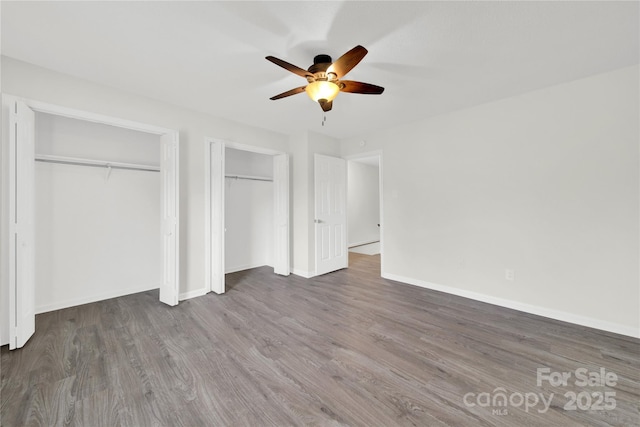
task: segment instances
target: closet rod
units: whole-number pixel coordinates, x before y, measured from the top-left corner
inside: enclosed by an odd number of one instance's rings
[[[273,182],[273,178],[255,176],[241,175],[225,175],[225,178],[238,179],[261,181]]]
[[[134,170],[155,172],[159,172],[160,168],[156,166],[150,165],[133,164],[129,163],[100,161],[96,160],[66,157],[49,155],[35,155],[35,161],[50,163],[96,167],[127,170]]]

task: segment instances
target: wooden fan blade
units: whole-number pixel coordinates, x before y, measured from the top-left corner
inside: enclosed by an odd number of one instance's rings
[[[289,71],[302,77],[313,76],[309,71],[305,70],[287,62],[272,56],[267,56],[266,59],[275,64]]]
[[[320,100],[322,101],[319,101],[320,105],[324,112],[330,111],[332,108],[332,101],[327,101],[321,102],[324,100]]]
[[[385,88],[367,83],[360,82],[354,81],[340,81],[341,92],[355,93],[364,94],[382,94]]]
[[[367,49],[359,45],[358,45],[343,55],[337,60],[327,69],[327,73],[335,73],[338,79],[343,77],[361,61],[368,52]]]
[[[297,94],[305,91],[306,86],[302,86],[302,87],[295,88],[277,95],[270,98],[271,100],[275,100]]]

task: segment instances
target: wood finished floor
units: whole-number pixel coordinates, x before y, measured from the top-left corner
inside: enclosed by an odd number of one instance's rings
[[[230,289],[224,296],[208,295],[182,302],[175,308],[158,303],[157,290],[38,315],[35,334],[23,349],[9,352],[6,345],[1,349],[1,425],[148,426],[286,426],[290,425],[413,426],[640,426],[640,391],[639,364],[640,340],[571,325],[379,278],[379,256],[351,254],[350,269],[312,279],[275,277],[267,267],[228,275]],[[536,385],[536,368],[549,367],[551,371],[572,372],[581,367],[595,373],[602,367],[618,376],[616,387],[575,386],[573,377],[566,386]],[[615,410],[564,410],[568,391],[590,393],[615,392]],[[552,401],[547,412],[541,402],[527,410],[517,405],[528,392]],[[502,390],[512,401],[505,406],[482,406],[488,396],[490,400]]]

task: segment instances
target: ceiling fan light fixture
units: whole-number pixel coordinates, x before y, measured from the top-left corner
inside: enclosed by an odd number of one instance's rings
[[[365,48],[358,45],[333,62],[329,55],[315,55],[313,64],[306,70],[272,56],[266,56],[267,60],[307,80],[308,85],[295,88],[272,97],[269,99],[276,100],[304,92],[326,112],[331,110],[333,101],[340,91],[359,94],[374,94],[378,95],[383,93],[385,88],[371,84],[355,81],[342,80],[346,74],[358,64],[367,53]]]
[[[309,97],[315,102],[317,102],[322,99],[326,100],[328,102],[333,101],[337,95],[340,91],[340,87],[336,83],[328,81],[317,81],[310,83],[306,86],[305,90]]]

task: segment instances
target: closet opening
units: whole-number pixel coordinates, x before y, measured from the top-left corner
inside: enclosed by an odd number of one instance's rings
[[[273,156],[227,147],[225,153],[225,274],[263,266],[273,266]]]
[[[44,113],[36,112],[35,121],[35,292],[36,313],[40,313],[110,298],[159,288],[161,280],[161,218],[160,136],[149,133]]]
[[[35,314],[159,287],[159,300],[169,305],[179,304],[179,136],[177,131],[3,94],[2,103],[3,120],[9,124],[2,136],[2,234],[8,236],[0,246],[0,261],[3,266],[0,283],[0,341],[11,349],[21,348],[35,331]]]
[[[205,166],[206,180],[206,209],[207,225],[205,235],[207,252],[206,275],[209,290],[219,294],[226,293],[225,274],[263,266],[272,266],[274,274],[290,275],[289,232],[289,166],[287,153],[218,140],[205,139],[207,161]]]

